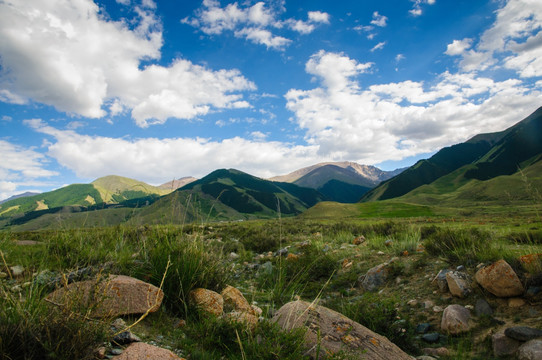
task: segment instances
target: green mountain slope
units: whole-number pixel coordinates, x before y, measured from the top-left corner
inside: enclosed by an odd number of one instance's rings
[[[177,191],[189,191],[209,196],[240,213],[255,215],[261,217],[276,216],[278,211],[285,215],[294,215],[300,213],[325,198],[314,189],[305,188],[289,183],[274,182],[258,178],[234,169],[219,169],[201,179],[182,187]]]
[[[515,173],[522,164],[542,152],[542,108],[540,108],[528,117],[512,127],[502,132],[478,135],[466,142],[442,149],[429,159],[420,161],[410,168],[368,192],[360,201],[369,201],[389,199],[400,197],[421,186],[430,184],[443,177],[450,175],[430,189],[424,187],[425,191],[443,193],[454,191],[460,186],[472,179],[481,180],[487,180],[500,175],[509,175]],[[457,170],[458,174],[452,174]]]
[[[132,179],[113,175],[98,178],[91,183],[100,193],[102,199],[107,203],[119,203],[128,200],[146,197],[150,195],[161,196],[169,193],[173,190],[152,186],[143,182]]]

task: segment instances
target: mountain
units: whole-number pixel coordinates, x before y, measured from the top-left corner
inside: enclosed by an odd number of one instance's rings
[[[325,198],[314,189],[304,188],[291,183],[277,182],[261,179],[234,169],[221,169],[213,172],[201,179],[193,182],[177,190],[178,191],[197,193],[217,199],[221,203],[240,213],[266,217],[271,216],[276,216],[278,212],[285,215],[294,215],[300,213]]]
[[[149,196],[161,196],[170,193],[172,189],[165,189],[153,186],[140,181],[124,177],[113,175],[109,175],[95,180],[91,183],[99,192],[105,203],[119,203],[128,200],[143,198]]]
[[[192,182],[197,180],[197,178],[191,177],[183,177],[181,178],[172,180],[163,184],[158,186],[159,188],[167,190],[173,191],[186,185]]]
[[[133,202],[136,205],[154,201],[159,197],[172,191],[158,188],[136,180],[118,176],[107,176],[95,180],[90,184],[74,184],[52,191],[6,201],[0,204],[0,217],[8,217],[34,211],[46,211],[48,213],[52,213],[61,208],[67,206],[84,207],[94,207],[102,205],[103,208],[106,204],[117,204],[121,203],[126,206],[133,206],[129,203]]]
[[[415,165],[389,180],[384,182],[364,195],[362,201],[382,200],[406,196],[412,201],[419,201],[423,198],[436,200],[439,195],[448,194],[447,199],[462,199],[467,202],[469,197],[473,199],[478,198],[483,194],[482,187],[490,186],[504,190],[502,184],[513,180],[502,178],[509,176],[522,177],[521,173],[530,168],[529,172],[536,179],[538,175],[538,169],[542,151],[542,106],[528,117],[511,127],[501,132],[477,135],[466,142],[442,149],[429,159],[419,161]],[[507,188],[508,193],[519,191],[517,187]],[[501,192],[500,197],[506,196],[505,192]],[[438,201],[444,200],[441,196]]]
[[[289,174],[271,178],[270,180],[279,181],[290,182],[300,186],[312,188],[317,190],[325,196],[328,200],[346,203],[355,203],[368,191],[376,186],[382,181],[391,178],[404,169],[399,169],[392,172],[383,171],[373,166],[362,165],[352,162],[327,162],[317,164],[312,166],[297,170]]]
[[[14,200],[20,198],[31,196],[39,194],[38,192],[26,192],[20,194],[14,195],[6,199],[2,200],[0,200],[0,204],[4,203],[8,201]]]

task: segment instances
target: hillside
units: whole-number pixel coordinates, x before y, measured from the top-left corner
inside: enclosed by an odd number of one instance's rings
[[[27,197],[40,194],[37,192],[25,192],[20,194],[14,195],[6,199],[2,200],[0,200],[0,204],[4,203],[8,201],[15,200],[15,199]]]
[[[161,196],[169,193],[173,190],[152,186],[141,181],[119,176],[111,175],[96,179],[91,183],[99,192],[105,203],[119,203],[125,201],[154,195],[155,196]]]
[[[201,179],[191,183],[177,190],[203,194],[211,197],[240,213],[256,215],[261,217],[276,216],[278,212],[285,215],[293,215],[301,213],[325,198],[314,189],[300,187],[294,184],[269,181],[255,177],[234,169],[221,169],[213,172]]]
[[[167,190],[173,191],[186,185],[192,182],[197,180],[197,178],[191,177],[183,177],[181,178],[172,180],[158,186],[159,188]]]
[[[533,163],[538,155],[542,153],[542,108],[540,108],[530,116],[502,132],[478,135],[466,142],[442,149],[429,159],[419,161],[415,165],[370,191],[363,197],[362,201],[382,200],[400,197],[421,186],[430,184],[441,178],[444,178],[433,187],[424,187],[427,191],[439,193],[448,193],[456,190],[471,180],[489,180],[501,175],[511,175],[520,169]],[[421,195],[420,190],[415,193]]]

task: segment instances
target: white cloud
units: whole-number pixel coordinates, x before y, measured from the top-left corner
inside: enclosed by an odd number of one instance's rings
[[[235,32],[235,37],[244,37],[249,40],[256,44],[260,44],[265,45],[269,48],[277,49],[281,49],[288,45],[292,41],[281,36],[275,36],[269,31],[264,29],[258,28],[244,28],[240,30]]]
[[[265,134],[253,133],[254,141],[236,137],[219,141],[212,141],[201,138],[131,139],[81,135],[71,130],[58,130],[38,120],[25,122],[39,132],[55,138],[48,146],[48,155],[56,159],[59,164],[75,172],[78,177],[90,180],[113,173],[141,180],[153,184],[160,184],[172,178],[182,176],[192,176],[201,177],[218,168],[235,168],[260,177],[268,177],[289,172],[296,168],[310,165],[324,160],[316,154],[317,146],[297,146],[281,142],[264,142]]]
[[[0,169],[0,199],[4,199],[21,192],[20,187],[39,184],[34,179],[42,178],[46,178],[57,175],[57,172],[46,169],[48,160],[44,155],[30,148],[26,148],[0,139],[0,142]]]
[[[380,14],[376,11],[373,14],[373,19],[370,23],[376,26],[383,27],[387,26],[387,22],[388,18],[387,17]]]
[[[214,71],[178,58],[169,66],[150,65],[140,69],[140,62],[159,59],[162,42],[161,24],[152,11],[156,6],[153,1],[143,1],[141,6],[133,7],[134,19],[115,21],[108,20],[101,14],[98,6],[90,0],[15,0],[0,3],[0,45],[2,76],[0,84],[0,101],[22,104],[29,99],[52,106],[61,111],[93,118],[104,117],[107,113],[104,107],[108,107],[114,117],[125,109],[132,109],[132,115],[140,127],[163,122],[172,117],[188,119],[206,113],[211,109],[232,108],[249,105],[242,101],[240,92],[254,89],[255,85],[246,79],[236,70],[224,70]],[[198,89],[198,93],[186,91],[186,83]],[[257,12],[253,16],[255,21],[265,21]]]
[[[286,94],[287,108],[294,113],[297,124],[306,131],[306,141],[310,144],[318,144],[318,154],[323,157],[355,159],[361,163],[373,164],[392,159],[397,160],[418,154],[431,152],[452,144],[464,141],[478,133],[503,130],[528,115],[540,105],[540,89],[534,90],[515,79],[497,81],[472,74],[461,74],[443,73],[431,84],[413,81],[375,85],[364,89],[354,77],[363,71],[356,71],[361,64],[343,54],[337,54],[320,51],[307,62],[306,69],[309,74],[317,76],[321,85],[311,90],[292,89]]]
[[[280,14],[286,10],[280,5],[273,8],[263,2],[258,2],[251,6],[242,7],[236,2],[222,7],[218,1],[210,0],[203,0],[202,7],[197,10],[192,18],[188,17],[181,20],[181,22],[197,28],[208,35],[219,35],[226,31],[232,31],[236,37],[243,37],[257,44],[265,45],[269,49],[282,50],[292,42],[292,40],[272,33],[272,32],[285,27],[302,34],[308,34],[314,31],[318,25],[329,23],[329,14],[318,11],[308,11],[308,21],[290,18],[284,20],[280,19]]]
[[[437,0],[409,0],[414,3],[413,8],[408,12],[413,16],[418,16],[422,15],[423,11],[422,10],[422,5],[426,4],[431,5],[435,4]]]
[[[402,54],[397,54],[395,58],[395,61],[398,62],[399,62],[405,59],[405,56]]]
[[[251,134],[250,134],[253,139],[257,141],[261,141],[265,140],[268,136],[268,134],[266,134],[260,131],[253,131],[255,132],[251,132]]]
[[[379,42],[379,43],[374,46],[374,47],[370,49],[371,52],[375,52],[374,51],[383,49],[386,44],[386,42]]]
[[[445,54],[452,56],[464,54],[466,50],[470,48],[472,45],[472,39],[468,38],[466,38],[462,40],[453,40],[453,42],[452,43],[447,45],[447,49],[445,52]]]
[[[328,13],[317,11],[309,11],[308,13],[308,17],[309,21],[323,23],[328,24],[329,22],[329,17],[330,17]]]
[[[483,33],[475,47],[467,51],[471,44],[470,42],[465,43],[465,39],[461,41],[456,40],[450,45],[445,53],[449,55],[463,55],[459,64],[463,71],[482,71],[492,67],[504,67],[516,71],[522,77],[526,78],[542,76],[542,2],[535,0],[509,0],[496,13],[496,20],[488,30]]]

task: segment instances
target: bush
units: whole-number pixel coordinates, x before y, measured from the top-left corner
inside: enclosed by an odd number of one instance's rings
[[[493,253],[494,248],[491,243],[491,236],[488,232],[480,230],[476,228],[464,229],[436,228],[431,228],[429,232],[426,230],[421,232],[426,236],[424,243],[426,251],[430,254],[444,257],[452,263],[461,263],[472,264],[481,261],[495,260],[503,255],[497,252]]]
[[[62,360],[83,359],[92,359],[94,350],[106,339],[107,321],[89,321],[70,306],[58,308],[43,301],[40,289],[33,287],[25,294],[25,301],[21,301],[18,296],[9,292],[4,286],[0,285],[1,302],[0,307],[0,360],[25,360],[29,359],[38,360],[58,359]]]
[[[379,334],[385,336],[392,342],[405,351],[412,353],[418,352],[418,349],[414,346],[415,328],[408,319],[402,318],[396,309],[395,305],[396,299],[390,298],[380,299],[377,294],[366,292],[357,300],[353,302],[344,299],[338,299],[327,304],[327,306],[333,309]]]

